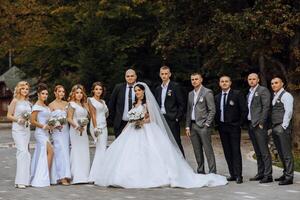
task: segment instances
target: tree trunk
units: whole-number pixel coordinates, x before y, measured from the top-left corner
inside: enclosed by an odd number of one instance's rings
[[[265,60],[263,52],[260,52],[259,57],[259,61],[258,59],[259,64],[260,74],[260,84],[266,87],[268,86],[266,77],[265,68]]]

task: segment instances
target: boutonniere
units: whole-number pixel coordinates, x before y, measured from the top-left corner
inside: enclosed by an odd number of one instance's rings
[[[258,92],[255,92],[255,96],[259,96]]]
[[[172,96],[172,90],[168,90],[167,94],[168,96]]]
[[[278,99],[275,101],[278,103],[282,102]]]
[[[200,97],[199,102],[203,102],[203,97]]]
[[[234,101],[230,100],[229,104],[232,106],[235,105]]]

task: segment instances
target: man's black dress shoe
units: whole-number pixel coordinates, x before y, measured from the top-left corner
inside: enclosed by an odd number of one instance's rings
[[[273,178],[271,177],[265,177],[258,182],[260,183],[268,183],[273,182]]]
[[[286,179],[285,176],[286,175],[282,175],[281,177],[275,179],[275,181],[282,181]]]
[[[279,185],[288,185],[293,184],[293,178],[288,178],[290,179],[286,179],[284,180],[279,182]]]
[[[227,178],[227,181],[236,181],[236,178],[232,176],[231,176]]]
[[[249,179],[249,181],[258,181],[263,179],[264,177],[261,175],[257,175],[254,177]]]
[[[236,179],[236,183],[239,184],[243,183],[243,177],[237,177]]]

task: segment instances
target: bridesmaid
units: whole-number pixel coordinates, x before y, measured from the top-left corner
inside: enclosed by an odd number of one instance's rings
[[[88,99],[88,104],[91,115],[92,124],[91,122],[90,125],[90,131],[96,145],[95,155],[91,169],[89,178],[89,182],[94,182],[95,180],[96,174],[99,167],[102,163],[101,162],[106,149],[107,143],[108,132],[107,129],[106,119],[108,116],[108,109],[106,105],[104,100],[102,99],[105,91],[105,89],[102,83],[100,82],[95,82],[92,86],[92,91],[93,97],[89,98]]]
[[[50,108],[46,105],[46,101],[48,97],[48,92],[46,84],[39,84],[37,91],[38,95],[38,99],[32,109],[31,124],[36,127],[34,135],[36,140],[36,143],[33,157],[31,165],[31,185],[34,187],[41,187],[50,186],[50,182],[53,183],[57,183],[54,181],[50,181],[53,157],[53,148],[50,142],[49,135],[49,131],[53,131],[53,127],[50,127],[47,123],[51,116]],[[52,176],[56,176],[53,173]]]
[[[12,122],[12,136],[16,146],[17,150],[16,156],[17,160],[16,172],[15,183],[16,188],[25,189],[30,183],[30,163],[31,157],[28,148],[29,143],[30,139],[30,128],[27,120],[24,114],[27,113],[29,117],[31,113],[31,105],[28,100],[29,92],[29,85],[26,81],[21,81],[16,85],[14,92],[14,97],[10,104],[8,108],[7,118]]]
[[[69,105],[67,113],[67,119],[70,124],[70,130],[71,152],[70,156],[71,168],[71,175],[73,184],[82,183],[88,183],[89,174],[90,166],[89,141],[86,129],[86,126],[82,127],[78,124],[78,120],[83,119],[88,117],[88,112],[87,97],[84,90],[83,85],[78,84],[73,86],[68,100],[69,101]]]
[[[56,164],[57,165],[53,166],[56,173],[58,179],[57,182],[63,185],[70,185],[69,181],[71,177],[70,164],[70,160],[69,156],[70,152],[70,147],[69,149],[70,144],[69,127],[67,123],[61,125],[63,126],[58,129],[54,129],[52,135],[54,151],[54,159]],[[50,115],[54,118],[65,118],[66,120],[67,114],[67,102],[63,100],[65,96],[65,88],[61,85],[57,85],[54,90],[54,92],[56,99],[48,105],[52,111]]]

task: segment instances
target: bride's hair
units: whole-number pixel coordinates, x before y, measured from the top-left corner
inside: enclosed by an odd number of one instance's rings
[[[142,104],[146,104],[146,102],[145,89],[144,85],[137,83],[134,87],[134,88],[138,87],[142,90],[144,91],[144,96],[142,100]],[[133,104],[134,105],[138,104],[137,103],[137,98],[135,94],[135,100]]]

